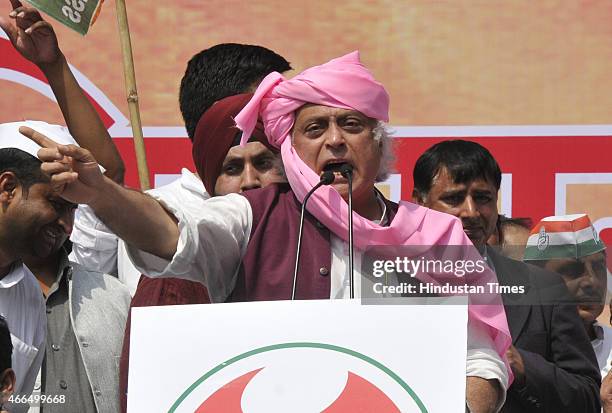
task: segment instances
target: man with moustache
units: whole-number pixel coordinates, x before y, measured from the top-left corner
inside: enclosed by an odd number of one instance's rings
[[[27,400],[34,388],[36,379],[43,360],[46,334],[46,318],[43,297],[36,279],[29,269],[22,263],[22,258],[27,255],[44,255],[49,253],[55,240],[53,227],[57,225],[58,217],[51,203],[57,201],[66,204],[64,200],[49,193],[49,178],[40,172],[40,162],[25,149],[30,148],[36,151],[38,147],[27,140],[19,138],[24,146],[15,145],[13,128],[0,124],[0,316],[4,317],[10,330],[13,350],[12,355],[12,367],[16,381],[13,388],[15,397],[22,402],[8,404],[10,412],[26,412],[29,407]]]
[[[597,319],[603,311],[606,302],[607,284],[606,247],[586,214],[574,214],[561,216],[552,216],[544,218],[534,227],[528,240],[524,256],[524,261],[560,275],[576,303],[579,315],[593,347],[602,378],[601,397],[604,412],[612,411],[611,397],[612,393],[610,369],[612,361],[612,328],[599,323]]]

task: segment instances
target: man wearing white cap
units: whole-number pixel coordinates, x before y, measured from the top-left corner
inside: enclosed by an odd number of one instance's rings
[[[606,247],[586,214],[575,214],[571,215],[544,217],[533,229],[527,243],[524,260],[561,275],[570,293],[576,300],[578,312],[593,346],[602,377],[606,377],[610,370],[612,359],[612,328],[597,323],[597,318],[603,311],[606,301],[607,282]],[[602,402],[606,411],[606,399],[602,396]],[[604,379],[602,390],[606,387]]]
[[[17,257],[23,260],[36,276],[29,291],[43,307],[38,310],[42,318],[43,337],[46,330],[46,346],[39,344],[36,348],[37,361],[28,372],[28,380],[35,378],[43,359],[41,375],[41,394],[56,402],[42,404],[42,412],[66,411],[113,412],[118,411],[118,373],[117,362],[121,351],[122,333],[126,321],[130,298],[127,288],[113,277],[86,269],[77,264],[68,261],[67,254],[63,247],[72,230],[76,205],[61,198],[46,176],[40,173],[41,162],[34,155],[41,148],[18,133],[19,126],[28,126],[66,144],[76,143],[65,127],[32,121],[0,124],[0,138],[4,149],[0,149],[0,169],[4,182],[14,174],[21,187],[20,203],[9,203],[3,217],[10,221],[4,239],[16,247]],[[9,302],[6,310],[9,322],[27,313]],[[21,403],[13,409],[20,411],[28,406]],[[26,325],[37,323],[21,318]],[[32,281],[32,274],[22,265]],[[3,298],[0,308],[7,304]],[[19,348],[16,344],[16,355]]]
[[[610,354],[612,347],[612,329],[601,325],[597,322],[597,318],[604,310],[607,286],[607,277],[605,245],[601,240],[586,214],[574,214],[576,215],[554,216],[543,218],[533,229],[527,243],[524,260],[561,275],[566,284],[571,295],[576,299],[578,311],[594,347],[600,369],[603,377],[610,369]]]
[[[40,172],[40,161],[34,158],[39,146],[26,139],[15,139],[15,128],[5,124],[0,127],[0,315],[6,318],[9,328],[14,349],[12,359],[12,365],[16,376],[15,399],[27,398],[32,393],[37,375],[43,361],[46,332],[45,306],[40,288],[34,276],[21,260],[26,255],[34,255],[47,254],[53,246],[55,232],[51,228],[56,226],[71,225],[64,216],[56,213],[52,202],[67,202],[50,194],[48,178]],[[27,402],[9,406],[9,411],[19,412],[28,410]]]

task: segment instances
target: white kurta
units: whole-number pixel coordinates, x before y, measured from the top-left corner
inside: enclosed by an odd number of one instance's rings
[[[13,346],[12,367],[16,375],[15,395],[29,396],[33,390],[37,375],[41,367],[44,355],[46,334],[46,318],[45,305],[39,283],[29,269],[19,262],[13,265],[11,271],[0,280],[0,313],[7,321]],[[27,411],[27,404],[15,404],[10,411],[15,412]]]

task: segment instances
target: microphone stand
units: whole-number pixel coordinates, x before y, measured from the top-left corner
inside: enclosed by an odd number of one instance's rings
[[[353,217],[352,194],[353,167],[349,164],[344,164],[341,169],[342,176],[346,178],[348,182],[348,214],[349,236],[349,280],[350,298],[354,300],[354,253],[353,230]]]
[[[297,278],[300,260],[301,244],[303,233],[303,228],[305,215],[305,211],[306,205],[309,199],[315,191],[324,185],[329,185],[333,183],[335,179],[334,171],[325,171],[321,176],[320,180],[306,195],[302,203],[301,210],[297,248],[296,247],[297,253],[296,258],[293,278],[291,300],[295,300],[296,286],[297,282]]]

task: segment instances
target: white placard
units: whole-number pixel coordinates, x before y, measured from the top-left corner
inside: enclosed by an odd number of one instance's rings
[[[428,412],[463,413],[465,409],[465,387],[467,306],[463,305],[362,305],[356,300],[289,301],[133,308],[132,315],[128,402],[128,412],[260,412],[335,412],[356,411],[355,406],[380,413],[393,412]]]

